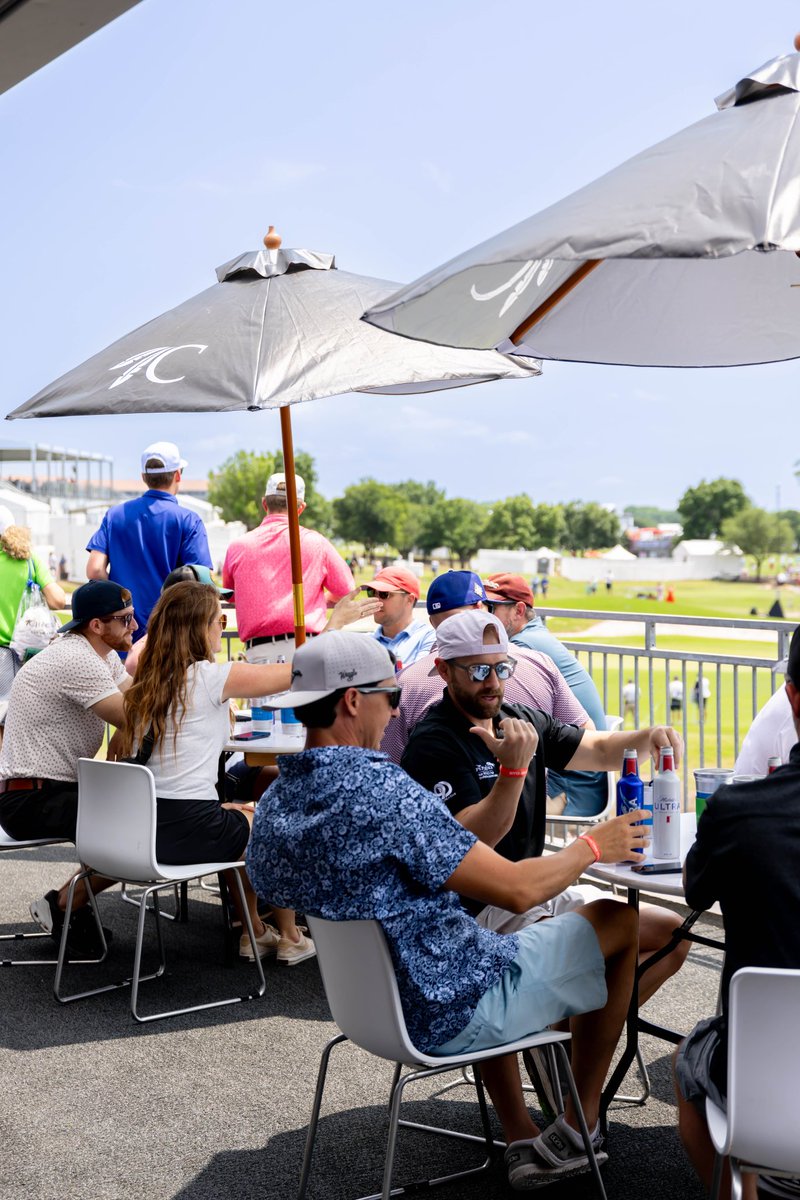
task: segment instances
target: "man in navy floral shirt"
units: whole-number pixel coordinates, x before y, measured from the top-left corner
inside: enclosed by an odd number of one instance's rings
[[[308,730],[305,752],[281,759],[281,775],[260,800],[247,853],[247,869],[257,893],[274,903],[336,920],[378,919],[385,933],[394,963],[403,1010],[411,1041],[426,1053],[465,1053],[501,1045],[572,1015],[574,1075],[603,1162],[598,1123],[600,1092],[626,1015],[636,957],[636,915],[626,906],[603,900],[511,935],[482,928],[460,904],[458,893],[519,912],[558,893],[593,861],[631,859],[646,843],[646,826],[635,824],[635,813],[595,826],[591,834],[548,858],[509,862],[457,822],[442,803],[378,750],[385,727],[400,701],[391,656],[376,640],[357,634],[336,632],[304,644],[294,655],[292,690],[269,699],[274,707],[295,707]],[[511,1186],[521,1191],[589,1169],[571,1101],[562,1117],[541,1134],[525,1106],[515,1059],[504,1056],[484,1063],[483,1075],[508,1141],[506,1158]],[[523,721],[508,721],[496,755],[504,774],[524,774],[536,749],[536,732]]]

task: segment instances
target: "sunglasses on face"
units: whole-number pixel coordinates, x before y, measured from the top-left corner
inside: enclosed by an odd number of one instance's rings
[[[486,601],[485,603],[486,609],[490,615],[494,614],[496,608],[500,607],[513,606],[515,602],[511,601]]]
[[[377,598],[382,601],[385,601],[394,595],[405,595],[410,594],[403,591],[389,592],[375,589],[371,587],[365,587],[365,592],[369,598]]]
[[[475,683],[486,681],[493,670],[500,681],[505,681],[513,675],[517,664],[514,658],[494,664],[480,663],[466,665],[451,659],[450,665],[457,667],[467,673],[470,680]]]
[[[228,618],[226,613],[221,613],[217,615],[216,620],[218,623],[221,630],[225,630],[227,627]]]
[[[360,687],[356,689],[363,694],[385,694],[392,709],[398,709],[402,692],[402,687],[385,687],[376,686],[372,687]]]
[[[125,628],[130,628],[131,625],[134,619],[134,613],[119,615],[113,615],[100,618],[103,623],[108,623],[115,620],[120,622]]]

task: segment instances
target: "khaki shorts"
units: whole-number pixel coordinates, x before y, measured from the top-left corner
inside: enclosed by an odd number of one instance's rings
[[[574,912],[590,902],[602,899],[617,899],[612,893],[590,885],[577,885],[568,888],[546,903],[535,906],[521,914],[516,914],[495,906],[488,905],[478,913],[476,919],[480,925],[495,932],[505,934],[518,932],[545,918],[555,917],[568,912]]]

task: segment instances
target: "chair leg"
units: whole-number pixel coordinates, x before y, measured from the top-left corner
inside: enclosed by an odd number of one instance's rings
[[[731,1200],[742,1200],[742,1175],[739,1160],[732,1155],[729,1160],[730,1164],[731,1182]]]
[[[182,913],[181,895],[179,889],[179,885],[175,883],[174,887],[175,909],[174,913],[162,912],[163,919],[174,921],[184,920]],[[141,895],[133,895],[128,893],[128,884],[122,883],[120,894],[120,899],[124,902],[137,907],[141,904]],[[184,888],[186,884],[181,884],[180,887]]]
[[[719,1200],[722,1174],[724,1163],[724,1157],[717,1152],[715,1155],[710,1194],[710,1200]]]
[[[255,965],[259,982],[257,987],[249,993],[224,999],[143,1016],[138,1011],[132,993],[132,1012],[134,1019],[140,1023],[146,1023],[165,1018],[247,1001],[262,997],[266,990],[266,982],[260,957],[256,954]],[[247,906],[241,875],[241,869],[235,869],[234,873],[249,935],[255,944],[255,936],[250,915]],[[141,941],[137,935],[137,957],[141,960]],[[161,945],[161,930],[157,918],[157,928],[160,947]],[[159,891],[159,885],[155,885],[146,891]],[[143,923],[141,929],[143,936]]]
[[[607,1200],[606,1193],[580,1099],[575,1082],[570,1062],[563,1043],[559,1042],[553,1044],[554,1051],[560,1056],[565,1072],[570,1093],[589,1162],[591,1171],[600,1200]]]
[[[306,1141],[297,1200],[304,1200],[309,1177],[320,1111],[330,1054],[334,1047],[347,1039],[344,1034],[339,1034],[328,1042],[323,1051],[317,1078],[315,1093]]]

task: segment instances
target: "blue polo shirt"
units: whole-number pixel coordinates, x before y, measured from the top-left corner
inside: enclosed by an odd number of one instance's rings
[[[383,627],[379,626],[372,636],[394,654],[399,663],[405,668],[413,663],[419,658],[430,653],[436,641],[435,631],[429,623],[419,620],[412,620],[410,624],[393,638],[388,638],[383,632]]]
[[[85,549],[104,553],[109,560],[109,579],[131,591],[138,628],[133,640],[138,640],[145,632],[150,613],[158,599],[164,579],[176,566],[196,563],[212,568],[206,532],[201,518],[195,513],[179,505],[175,496],[170,493],[152,489],[141,496],[110,508],[105,515],[99,530],[92,537]]]

